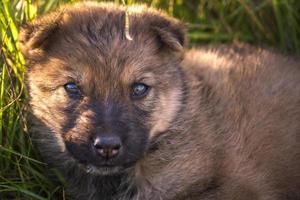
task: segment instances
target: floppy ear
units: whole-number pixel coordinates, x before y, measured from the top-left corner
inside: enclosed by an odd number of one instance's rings
[[[182,56],[185,47],[187,42],[186,31],[184,24],[176,20],[172,19],[168,19],[164,20],[159,23],[153,24],[152,29],[156,35],[160,49],[167,51],[174,54],[174,53],[179,56]]]
[[[22,25],[21,31],[19,37],[19,39],[21,50],[23,54],[26,58],[29,58],[35,54],[35,53],[40,52],[46,49],[50,43],[49,43],[55,31],[57,31],[57,30],[59,26],[58,21],[60,17],[58,16],[61,15],[57,13],[53,13],[46,16],[36,20],[34,22],[28,23],[23,26]]]

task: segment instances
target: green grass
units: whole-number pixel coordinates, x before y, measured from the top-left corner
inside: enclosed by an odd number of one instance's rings
[[[49,167],[41,161],[40,157],[34,149],[29,134],[30,126],[27,120],[27,95],[23,80],[25,69],[24,65],[25,61],[19,50],[19,45],[17,41],[20,25],[54,9],[62,4],[76,1],[68,0],[0,0],[0,6],[1,52],[0,67],[0,199],[20,199],[24,200],[33,199],[65,199],[63,181],[59,174],[53,170],[49,171]],[[285,52],[300,55],[300,1],[296,0],[202,0],[149,0],[139,1],[127,0],[127,4],[142,2],[165,10],[171,15],[187,22],[191,44],[196,45],[237,41],[242,41],[254,44],[270,46]],[[116,3],[122,3],[122,0],[115,0]]]

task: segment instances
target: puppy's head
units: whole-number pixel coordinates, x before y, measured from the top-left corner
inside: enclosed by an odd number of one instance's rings
[[[141,7],[119,7],[111,5],[89,4],[80,4],[70,7],[66,7],[45,16],[25,26],[22,30],[20,38],[21,48],[28,64],[27,81],[30,93],[30,104],[33,112],[35,135],[42,153],[51,160],[59,160],[59,164],[70,163],[82,166],[88,171],[101,174],[107,174],[118,173],[137,162],[147,151],[150,141],[160,134],[169,129],[182,105],[182,90],[183,86],[182,75],[179,65],[182,57],[185,40],[184,27],[178,22],[157,11]],[[126,18],[125,10],[129,14]]]

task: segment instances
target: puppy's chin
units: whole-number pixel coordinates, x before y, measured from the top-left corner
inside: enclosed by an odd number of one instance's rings
[[[84,170],[86,173],[94,175],[103,176],[108,176],[117,175],[123,173],[125,169],[123,167],[119,166],[113,166],[109,167],[101,166],[95,166],[91,164],[79,164],[80,168]]]

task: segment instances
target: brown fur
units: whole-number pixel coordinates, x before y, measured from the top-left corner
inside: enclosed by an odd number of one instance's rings
[[[22,31],[20,41],[28,66],[27,81],[31,98],[30,102],[33,114],[33,136],[36,140],[40,150],[48,162],[61,169],[69,181],[71,192],[76,199],[161,200],[255,200],[293,200],[300,199],[300,61],[265,50],[242,45],[204,49],[185,50],[186,37],[183,24],[153,9],[137,7],[142,12],[134,12],[132,7],[128,7],[130,27],[129,31],[132,41],[125,38],[125,7],[102,4],[85,3],[66,7],[45,16],[26,26]],[[66,146],[70,144],[81,147],[78,157],[89,156],[84,147],[95,132],[113,131],[132,123],[128,137],[135,142],[129,144],[140,148],[131,152],[139,159],[134,160],[134,164],[127,168],[120,166],[110,169],[89,168],[78,161]],[[143,100],[134,101],[128,97],[130,84],[141,80],[152,88],[149,93]],[[70,98],[62,86],[71,81],[78,83],[83,94],[80,100]]]

